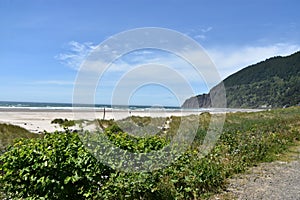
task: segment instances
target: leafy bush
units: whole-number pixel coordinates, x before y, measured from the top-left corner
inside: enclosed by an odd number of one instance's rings
[[[113,142],[114,144],[122,149],[137,153],[149,152],[155,150],[159,150],[161,149],[169,143],[164,139],[157,136],[146,137],[144,138],[140,137],[136,137],[123,132],[120,132],[114,133],[110,131],[112,129],[108,129],[108,131],[106,131],[106,135],[107,135],[109,140]],[[117,129],[113,125],[113,129]]]
[[[31,198],[36,199],[40,198],[53,199],[82,199],[90,197],[96,193],[108,179],[112,170],[98,162],[94,157],[87,152],[76,134],[67,132],[62,133],[57,132],[52,134],[47,133],[43,139],[21,139],[8,149],[9,150],[0,157],[3,164],[0,169],[3,173],[0,178],[2,187],[1,189],[6,193],[9,198]]]

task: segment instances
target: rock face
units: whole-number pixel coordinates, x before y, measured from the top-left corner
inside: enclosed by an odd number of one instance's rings
[[[181,107],[186,109],[186,108],[190,109],[205,108],[211,108],[209,107],[218,108],[227,108],[226,93],[225,87],[223,82],[221,82],[218,84],[210,90],[208,94],[203,94],[192,97],[191,97],[184,102]]]
[[[208,94],[203,94],[192,97],[188,99],[183,103],[182,108],[195,108],[193,109],[202,108],[211,108],[209,107],[218,108],[224,108],[227,106],[226,97],[226,93],[225,88],[223,82],[219,83],[219,84],[212,88]]]
[[[204,108],[211,107],[211,101],[210,94],[201,94],[203,95],[198,95],[194,97],[192,97],[186,100],[182,106],[182,108]]]

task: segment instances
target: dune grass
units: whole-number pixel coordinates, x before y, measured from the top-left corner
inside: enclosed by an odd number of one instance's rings
[[[9,124],[0,124],[0,152],[3,152],[5,148],[9,145],[13,144],[14,140],[18,139],[19,138],[31,138],[42,137],[42,135],[40,134],[36,134],[32,133],[25,129],[21,127]]]

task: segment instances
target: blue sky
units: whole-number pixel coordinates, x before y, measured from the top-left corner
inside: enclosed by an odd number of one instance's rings
[[[108,0],[89,0],[85,1],[73,0],[53,0],[49,1],[43,0],[0,0],[0,7],[0,101],[65,102],[72,102],[74,84],[81,63],[92,49],[109,37],[120,32],[141,27],[161,27],[178,31],[192,38],[202,46],[215,64],[220,76],[224,78],[246,66],[276,55],[287,55],[300,50],[300,2],[295,0],[255,0],[247,1],[229,0],[225,1],[209,0],[164,0],[130,0],[126,1]],[[158,85],[146,85],[133,92],[130,104],[171,105],[181,105],[169,89]],[[119,71],[112,70],[102,79],[103,83],[96,92],[95,99],[97,103],[111,103],[111,97],[113,88],[126,69]],[[144,64],[156,57],[163,59],[165,63],[176,62],[176,58],[155,51],[150,54],[141,52],[136,60],[136,54],[122,60],[116,61],[116,65],[123,67],[129,66],[136,61],[136,64]],[[187,76],[195,94],[208,92],[209,88],[201,78],[197,81],[195,77],[187,71]],[[111,84],[108,84],[109,80],[113,80]]]

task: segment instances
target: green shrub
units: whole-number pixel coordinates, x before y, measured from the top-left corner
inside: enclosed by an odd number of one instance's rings
[[[58,124],[62,127],[70,127],[75,126],[75,121],[73,120],[71,120],[58,118],[53,120],[52,119],[51,124]]]
[[[57,118],[53,120],[52,119],[51,124],[57,124],[62,125],[65,121],[66,120],[67,120],[68,119],[63,120],[65,119]]]
[[[88,198],[95,194],[105,183],[108,179],[112,170],[98,162],[94,157],[87,152],[76,134],[67,132],[63,133],[58,132],[51,134],[47,132],[43,139],[21,139],[8,149],[9,150],[0,157],[3,164],[0,169],[3,173],[0,178],[2,188],[0,189],[10,198],[29,198],[37,199],[41,198],[52,199],[83,199]]]

